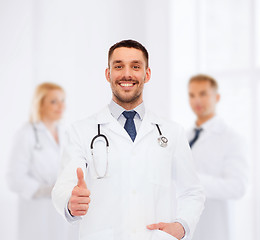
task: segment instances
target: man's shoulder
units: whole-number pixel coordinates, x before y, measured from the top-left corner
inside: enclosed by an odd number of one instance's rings
[[[100,120],[101,119],[105,118],[105,116],[107,116],[109,111],[107,106],[106,106],[97,112],[91,115],[78,120],[72,123],[70,127],[76,129],[88,128],[92,128],[94,125],[98,125],[97,124]]]
[[[215,123],[213,127],[214,129],[215,130],[223,135],[223,134],[238,135],[239,135],[237,131],[235,129],[231,124],[231,123],[226,121],[222,118],[221,117],[217,117],[215,121]]]
[[[220,143],[218,144],[226,145],[230,146],[230,144],[236,144],[241,142],[243,138],[243,137],[231,124],[231,123],[218,116],[218,117],[215,118],[213,124],[211,124],[207,130],[210,134],[208,135],[207,136],[213,139],[218,139],[216,140]]]

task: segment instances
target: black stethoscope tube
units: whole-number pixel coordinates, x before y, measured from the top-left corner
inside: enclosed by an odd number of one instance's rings
[[[106,143],[106,147],[109,147],[109,142],[106,136],[102,134],[100,134],[100,124],[98,124],[98,134],[95,136],[93,138],[90,145],[90,148],[93,150],[94,143],[97,138],[99,137],[103,137],[105,139]],[[158,130],[160,136],[162,136],[162,134],[158,124],[155,124]]]
[[[98,134],[95,136],[93,138],[90,145],[92,158],[93,158],[93,162],[94,168],[96,172],[97,178],[100,179],[104,178],[107,174],[108,166],[108,160],[107,158],[106,169],[105,174],[102,176],[99,175],[95,165],[94,154],[93,147],[94,149],[94,143],[96,139],[100,137],[104,138],[106,142],[107,152],[108,153],[109,142],[108,141],[107,137],[103,134],[100,133],[100,124],[98,124]],[[167,145],[168,139],[166,137],[162,136],[162,134],[158,124],[155,124],[157,128],[159,133],[158,144],[162,147],[166,147]],[[88,166],[87,162],[86,164],[86,168]]]
[[[103,137],[105,139],[106,143],[106,147],[109,147],[109,143],[107,137],[105,135],[101,134],[100,133],[100,124],[98,124],[98,135],[97,135],[92,139],[90,147],[93,151],[93,149],[94,141],[99,137]]]

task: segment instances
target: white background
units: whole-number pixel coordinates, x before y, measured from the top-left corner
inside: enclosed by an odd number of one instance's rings
[[[1,196],[0,200],[1,212],[0,220],[1,228],[1,239],[15,240],[16,218],[16,196],[8,190],[5,177],[6,168],[13,135],[16,131],[28,118],[32,94],[36,85],[44,81],[51,81],[63,85],[67,94],[67,109],[64,120],[67,124],[95,112],[109,102],[111,97],[110,88],[104,77],[104,71],[107,65],[107,51],[112,44],[123,39],[135,39],[147,46],[150,56],[150,65],[152,69],[152,78],[145,88],[145,104],[159,114],[173,119],[188,128],[195,119],[189,108],[187,94],[187,82],[190,76],[199,73],[206,73],[215,77],[220,84],[221,101],[218,107],[218,113],[244,136],[250,168],[250,185],[246,196],[236,203],[237,207],[236,217],[232,223],[236,230],[236,240],[249,239],[260,239],[260,196],[259,159],[260,153],[259,146],[260,89],[260,0],[166,0],[162,1],[150,0],[98,0],[94,1],[82,0],[7,0],[0,0],[0,106],[1,112],[0,123],[0,182]]]

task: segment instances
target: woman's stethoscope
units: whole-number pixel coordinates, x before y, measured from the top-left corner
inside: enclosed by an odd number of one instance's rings
[[[101,179],[107,176],[108,166],[108,156],[109,146],[109,142],[106,136],[105,135],[100,133],[100,124],[98,124],[98,134],[95,136],[93,138],[90,145],[92,158],[93,162],[94,169],[97,177],[97,179]],[[104,139],[106,143],[106,166],[105,173],[102,175],[99,174],[97,170],[95,161],[94,152],[94,143],[97,138],[99,138],[99,137]],[[155,124],[157,128],[159,133],[158,142],[159,146],[163,147],[163,148],[167,147],[168,139],[164,136],[163,136],[159,127],[158,124]]]
[[[38,133],[37,129],[34,123],[32,125],[34,133],[35,138],[35,142],[34,149],[37,150],[41,150],[42,148],[42,147],[39,140]]]

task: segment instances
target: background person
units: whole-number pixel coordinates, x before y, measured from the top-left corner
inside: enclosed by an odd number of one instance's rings
[[[150,80],[151,72],[148,63],[148,51],[139,43],[132,40],[124,40],[112,46],[109,51],[108,58],[108,67],[106,71],[106,78],[112,88],[112,101],[100,112],[93,116],[73,124],[69,135],[70,141],[68,154],[71,159],[59,177],[52,192],[53,202],[60,214],[66,217],[68,221],[80,221],[80,240],[112,239],[119,240],[131,239],[136,240],[160,240],[189,238],[192,234],[203,208],[204,202],[203,190],[198,180],[194,169],[190,151],[184,130],[177,124],[163,119],[147,110],[143,102],[143,92],[144,84]],[[167,137],[168,143],[162,142],[159,130]],[[93,149],[94,155],[91,154],[91,141],[96,138]],[[106,143],[104,136],[106,137],[109,145],[108,153],[106,153]],[[95,137],[99,132],[99,137]]]
[[[216,116],[216,106],[220,99],[218,91],[218,85],[215,79],[207,75],[199,74],[191,78],[188,85],[189,99],[190,105],[197,118],[193,128],[189,131],[188,135],[196,169],[199,175],[200,180],[205,189],[206,197],[205,209],[200,219],[194,235],[193,240],[221,240],[219,239],[233,240],[235,236],[231,236],[232,216],[231,212],[232,202],[229,200],[241,198],[245,194],[247,182],[247,165],[244,150],[245,143],[240,136],[231,129],[220,117]]]
[[[11,190],[18,194],[19,198],[18,234],[17,239],[22,240],[73,240],[77,239],[77,227],[67,224],[54,210],[51,200],[51,191],[55,183],[59,169],[61,149],[63,142],[63,134],[58,122],[62,117],[65,106],[65,94],[63,88],[53,83],[42,83],[36,89],[33,99],[31,116],[30,117],[30,122],[26,123],[16,134],[11,152],[10,161],[7,177],[7,181]]]

